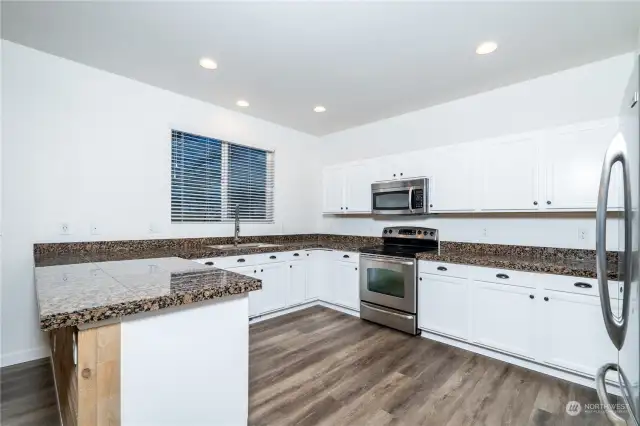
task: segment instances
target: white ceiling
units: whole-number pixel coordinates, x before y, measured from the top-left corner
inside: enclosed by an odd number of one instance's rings
[[[2,38],[53,54],[316,135],[322,135],[418,109],[633,50],[640,25],[640,2],[436,2],[335,2],[331,3],[309,2],[220,3],[188,2],[2,2]],[[500,44],[495,54],[476,56],[475,47],[484,40],[495,40]],[[218,62],[219,69],[210,72],[197,65],[201,56],[210,56]],[[234,104],[240,98],[248,100],[252,106],[243,110]],[[320,104],[327,107],[326,113],[313,113],[313,106]]]

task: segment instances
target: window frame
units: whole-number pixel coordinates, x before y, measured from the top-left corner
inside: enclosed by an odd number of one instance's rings
[[[246,149],[264,152],[266,154],[264,179],[265,183],[265,200],[264,205],[265,219],[247,218],[240,217],[241,223],[270,224],[275,224],[275,170],[276,162],[275,149],[262,148],[229,141],[222,139],[188,131],[180,130],[176,127],[171,127],[170,150],[170,216],[171,224],[205,224],[228,223],[235,221],[233,209],[229,202],[230,160],[230,146],[236,146]],[[193,138],[200,138],[217,142],[221,144],[220,155],[220,209],[219,216],[213,219],[197,218],[193,220],[184,220],[184,208],[178,213],[179,219],[174,218],[174,178],[174,140],[174,134],[188,135]]]

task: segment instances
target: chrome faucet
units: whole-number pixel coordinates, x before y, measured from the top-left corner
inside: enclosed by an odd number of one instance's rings
[[[237,247],[240,240],[239,236],[240,228],[239,208],[239,204],[236,204],[235,209],[235,223],[234,242],[234,246],[236,246]]]

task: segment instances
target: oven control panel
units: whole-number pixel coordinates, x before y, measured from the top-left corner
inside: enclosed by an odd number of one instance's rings
[[[433,228],[411,227],[387,227],[383,229],[382,238],[389,238],[387,237],[396,238],[421,239],[426,239],[435,241],[439,240],[438,230]]]

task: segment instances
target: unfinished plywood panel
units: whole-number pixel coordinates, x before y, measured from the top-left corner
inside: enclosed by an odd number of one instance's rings
[[[76,368],[74,361],[74,341],[76,330],[75,328],[64,328],[55,330],[50,333],[50,339],[53,369],[61,418],[64,426],[78,426],[77,418],[78,410],[78,380]]]
[[[120,416],[120,323],[79,331],[78,336],[78,388],[79,396],[78,423],[83,426],[117,426],[121,425]]]

